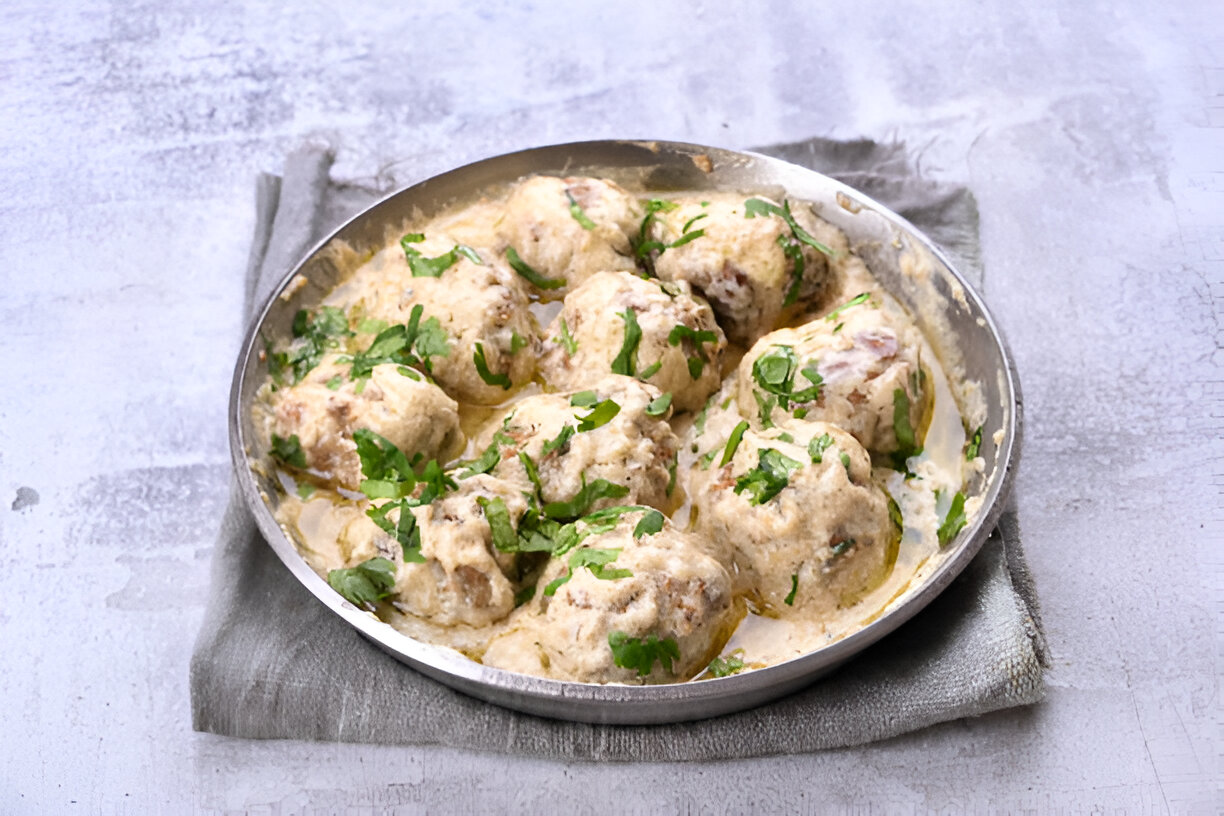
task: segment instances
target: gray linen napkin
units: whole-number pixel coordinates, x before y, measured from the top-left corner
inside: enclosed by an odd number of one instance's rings
[[[428,744],[569,759],[612,760],[711,760],[801,752],[875,741],[941,722],[1038,701],[1044,696],[1043,668],[1049,664],[1034,589],[1023,556],[1014,512],[1008,511],[973,563],[938,599],[906,625],[828,677],[780,701],[738,714],[672,726],[606,726],[570,723],[516,713],[454,691],[387,657],[314,599],[288,572],[263,540],[237,491],[233,489],[213,560],[210,601],[190,666],[194,729],[246,738],[288,738],[395,744]],[[981,283],[976,203],[967,189],[922,180],[902,145],[816,139],[761,150],[840,178],[902,214],[948,251],[972,280]],[[330,182],[331,150],[311,145],[288,156],[283,179],[262,175],[257,186],[257,226],[247,279],[248,313],[310,246],[346,217],[382,194],[377,191]]]

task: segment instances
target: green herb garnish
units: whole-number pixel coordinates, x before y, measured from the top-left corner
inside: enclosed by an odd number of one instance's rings
[[[570,401],[570,406],[581,407],[589,407],[599,403],[599,396],[592,390],[586,390],[578,392],[571,396]]]
[[[664,415],[671,405],[672,401],[672,394],[669,392],[665,392],[649,403],[644,412],[649,416],[656,417]]]
[[[776,396],[780,407],[788,411],[790,402],[802,403],[819,400],[823,379],[814,363],[810,363],[799,370],[799,361],[792,346],[778,344],[773,346],[754,361],[752,369],[752,375],[757,385],[762,391]],[[795,379],[797,372],[810,382],[808,388],[796,389]]]
[[[615,665],[622,668],[636,670],[640,676],[650,675],[656,660],[666,672],[671,673],[673,660],[679,660],[680,654],[679,647],[674,639],[668,638],[661,641],[653,633],[643,638],[635,638],[622,631],[613,631],[609,636],[609,645],[612,651]]]
[[[448,269],[456,263],[461,255],[478,264],[484,264],[479,254],[472,248],[458,243],[448,252],[434,258],[427,258],[411,244],[423,242],[426,237],[420,233],[412,233],[403,236],[400,242],[413,277],[439,277]]]
[[[744,654],[742,649],[737,649],[725,658],[720,656],[711,661],[707,669],[712,676],[716,678],[721,678],[735,674],[743,670],[745,665],[740,655]]]
[[[759,453],[758,466],[737,479],[734,489],[735,494],[749,492],[749,503],[754,506],[762,504],[770,500],[788,485],[790,474],[796,469],[802,466],[801,462],[791,459],[775,449],[762,449]]]
[[[627,308],[620,315],[625,324],[623,342],[620,350],[611,365],[611,370],[615,373],[630,376],[634,375],[637,365],[636,359],[638,346],[642,336],[642,332],[632,308]]]
[[[286,439],[272,433],[271,440],[271,455],[283,464],[299,469],[306,469],[308,465],[305,454],[301,447],[299,437],[295,434]]]
[[[731,461],[742,439],[744,432],[749,428],[749,423],[745,420],[740,422],[734,427],[726,444],[718,467],[724,467]]]
[[[966,461],[971,461],[979,456],[982,440],[982,436],[983,426],[979,425],[972,435],[971,439],[966,448],[965,457]]]
[[[575,415],[575,419],[579,420],[577,431],[584,432],[594,430],[608,423],[621,411],[620,406],[614,401],[610,399],[605,399],[592,407],[590,412],[584,416]]]
[[[495,374],[489,371],[482,343],[476,342],[473,360],[478,374],[487,385],[499,386],[505,390],[510,390],[512,382],[509,376],[504,373]]]
[[[476,501],[482,509],[491,531],[492,542],[495,548],[502,552],[515,552],[518,548],[518,537],[513,525],[507,508],[503,500],[499,497],[488,498],[484,496],[477,496]]]
[[[789,593],[784,599],[784,603],[789,606],[793,606],[793,605],[797,591],[798,583],[798,574],[792,574],[791,579],[791,589]]]
[[[535,270],[525,262],[521,258],[513,247],[507,247],[506,252],[506,259],[513,270],[533,285],[542,290],[551,290],[563,287],[567,282],[563,279],[554,279],[548,278]]]
[[[957,534],[967,524],[967,518],[964,512],[965,497],[963,493],[958,491],[953,498],[948,511],[938,529],[937,534],[941,547],[945,546],[953,540]]]
[[[829,449],[829,445],[834,444],[834,438],[830,437],[828,433],[823,433],[808,443],[808,453],[812,458],[812,465],[818,465],[825,459],[825,450]]]
[[[600,478],[587,484],[584,475],[581,488],[570,500],[561,502],[551,502],[545,505],[542,510],[544,516],[553,519],[571,519],[583,516],[595,502],[605,498],[619,498],[628,494],[629,490],[627,486],[619,485]]]
[[[650,509],[643,516],[635,527],[633,534],[634,539],[639,539],[644,535],[652,535],[661,531],[664,524],[664,517],[662,513],[656,509]]]
[[[577,221],[582,228],[589,231],[595,229],[596,225],[587,215],[571,194],[567,188],[565,193],[569,203],[569,212],[576,222]]]
[[[547,456],[553,452],[563,447],[575,433],[574,426],[566,424],[562,429],[557,437],[544,443],[541,450],[541,457]]]
[[[565,319],[562,317],[559,322],[560,328],[560,337],[554,339],[554,342],[560,343],[567,353],[567,356],[573,356],[578,347],[578,343],[571,335]]]
[[[864,292],[856,296],[825,316],[826,321],[831,322],[844,311],[867,302],[870,298],[870,293]],[[836,332],[841,326],[837,326],[834,331]]]
[[[327,577],[328,584],[348,601],[356,605],[374,604],[388,596],[395,583],[395,565],[389,560],[382,557],[375,557],[350,568],[330,570]]]

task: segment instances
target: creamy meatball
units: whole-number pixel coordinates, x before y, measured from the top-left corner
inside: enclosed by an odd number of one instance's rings
[[[650,229],[652,239],[665,245],[653,258],[655,272],[664,280],[687,281],[709,300],[730,340],[746,345],[773,328],[785,305],[810,303],[826,290],[831,273],[825,253],[796,239],[782,216],[763,214],[748,217],[747,196],[731,194],[710,194],[704,197],[677,200],[678,207],[656,213]],[[845,242],[838,230],[814,216],[806,205],[796,205],[791,214],[799,226],[824,246]],[[666,245],[679,242],[687,232],[704,234],[672,248]],[[802,274],[796,274],[795,253],[802,257]]]
[[[420,532],[420,554],[425,563],[405,562],[399,557],[393,600],[401,610],[443,625],[466,624],[472,626],[487,626],[507,616],[513,609],[518,576],[514,558],[498,552],[493,545],[491,528],[480,499],[502,499],[512,520],[517,520],[526,509],[526,500],[517,486],[485,475],[478,475],[457,483],[457,489],[427,505],[411,509]]]
[[[747,591],[768,614],[819,619],[853,603],[881,582],[894,562],[899,533],[890,517],[888,498],[871,479],[870,457],[852,436],[833,425],[811,421],[801,430],[744,431],[726,466],[717,457],[708,470],[693,470],[693,495],[697,511],[696,532],[728,544]]]
[[[601,479],[629,490],[621,496],[610,495],[589,505],[593,508],[622,504],[642,504],[666,509],[674,492],[674,470],[679,441],[663,416],[650,416],[645,410],[659,395],[658,389],[629,377],[610,375],[579,394],[543,394],[526,397],[515,404],[512,411],[478,437],[477,445],[484,451],[496,445],[498,460],[490,472],[515,482],[530,492],[535,486],[519,454],[526,453],[537,471],[543,502],[566,502],[578,496],[583,486]],[[583,418],[608,414],[615,408],[615,416],[597,427],[583,430]]]
[[[719,385],[726,340],[707,301],[693,294],[687,282],[673,283],[649,280],[624,272],[603,272],[593,275],[566,297],[564,306],[553,321],[541,345],[540,370],[546,382],[560,390],[584,388],[613,371],[636,376],[672,395],[671,403],[676,411],[696,410]]]
[[[430,358],[431,374],[447,393],[459,401],[484,405],[498,404],[505,401],[514,389],[531,380],[535,373],[538,350],[538,327],[530,312],[525,287],[515,274],[490,257],[483,265],[462,257],[438,277],[417,277],[412,279],[404,293],[399,321],[408,322],[414,306],[421,304],[423,320],[437,317],[449,345],[448,353]]]
[[[456,402],[416,371],[391,364],[374,365],[368,378],[350,379],[350,366],[334,355],[326,358],[297,384],[273,393],[271,432],[284,439],[297,436],[307,466],[329,484],[357,491],[363,476],[352,432],[365,428],[387,439],[411,458],[419,454],[424,460],[437,459],[445,461],[463,444]]]
[[[742,415],[752,418],[755,428],[775,424],[789,428],[801,421],[818,420],[833,423],[853,434],[862,445],[873,453],[887,454],[912,445],[898,443],[897,430],[899,426],[907,443],[911,430],[916,444],[929,395],[919,357],[920,342],[916,330],[905,318],[892,316],[869,300],[793,329],[782,329],[762,337],[742,359],[737,374],[737,403]],[[805,371],[818,374],[819,384],[815,384]]]
[[[642,512],[624,514],[614,530],[586,537],[578,548],[551,561],[538,583],[536,595],[524,614],[520,630],[492,643],[482,659],[487,664],[579,682],[661,683],[687,679],[705,667],[724,644],[738,618],[731,578],[724,566],[704,552],[700,542],[665,521],[660,531],[633,536]]]
[[[508,196],[502,217],[496,225],[498,236],[508,250],[513,249],[522,263],[545,278],[566,283],[559,288],[541,288],[536,291],[544,300],[557,299],[598,271],[633,270],[635,266],[630,238],[639,227],[641,215],[637,200],[613,182],[596,178],[535,176],[519,182]]]

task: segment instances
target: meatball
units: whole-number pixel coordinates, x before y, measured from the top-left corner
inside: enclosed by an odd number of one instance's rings
[[[680,199],[674,209],[657,211],[650,227],[651,238],[665,245],[652,260],[658,277],[671,281],[687,281],[709,300],[730,340],[747,346],[774,327],[785,306],[809,303],[825,292],[832,274],[825,253],[797,239],[783,217],[766,213],[750,215],[744,195],[711,194],[701,199]],[[790,213],[800,228],[823,245],[846,241],[834,227],[815,217],[807,206],[795,206]],[[677,246],[666,246],[700,230],[702,234]],[[802,268],[797,275],[796,257],[802,258]]]
[[[792,432],[775,429],[764,432],[745,430],[739,440],[725,467],[717,457],[709,470],[694,469],[692,490],[697,511],[696,532],[729,544],[746,590],[767,614],[820,619],[854,602],[881,582],[895,561],[900,532],[891,519],[887,495],[871,480],[871,462],[866,452],[851,435],[830,424],[811,422]]]
[[[635,536],[642,512],[625,513],[612,530],[586,537],[579,547],[551,561],[538,583],[536,595],[524,615],[523,629],[491,644],[484,656],[484,663],[579,682],[663,683],[687,679],[703,669],[723,646],[739,616],[729,573],[719,562],[705,553],[697,540],[664,520],[660,530]]]
[[[353,431],[368,429],[392,442],[411,458],[418,454],[424,459],[448,460],[463,445],[456,402],[416,371],[392,364],[375,365],[367,378],[350,379],[350,367],[334,355],[326,358],[297,384],[274,392],[271,432],[284,439],[297,436],[307,469],[317,471],[328,484],[357,491],[363,478]]]
[[[833,423],[850,432],[871,453],[911,452],[917,447],[918,433],[930,396],[920,364],[920,342],[915,329],[902,317],[891,316],[868,299],[793,329],[782,329],[762,337],[743,358],[738,369],[737,402],[742,415],[753,418],[755,428],[774,424],[789,428],[808,419]]]
[[[497,459],[490,472],[520,485],[525,491],[532,491],[538,478],[540,496],[543,502],[569,502],[580,496],[584,485],[593,485],[601,479],[627,490],[627,494],[614,490],[588,504],[591,509],[620,504],[642,504],[660,508],[667,507],[675,485],[675,464],[679,441],[664,418],[651,416],[645,410],[659,395],[658,389],[629,377],[611,375],[597,382],[590,390],[573,394],[545,394],[529,396],[516,403],[512,411],[478,438],[478,447]],[[526,454],[536,472],[530,474],[519,454]]]
[[[480,500],[502,499],[512,519],[518,519],[527,507],[525,498],[515,485],[484,475],[478,475],[458,483],[457,489],[423,506],[411,508],[420,533],[420,555],[425,562],[404,561],[400,553],[392,600],[400,610],[442,625],[487,626],[507,616],[514,608],[517,572],[513,557],[497,552],[492,543],[492,532]]]
[[[422,321],[437,317],[449,347],[446,353],[430,358],[431,374],[447,393],[459,401],[484,405],[504,403],[512,390],[531,380],[535,373],[539,332],[534,318],[529,310],[526,291],[520,279],[498,261],[491,260],[478,264],[464,256],[437,277],[416,277],[411,280],[403,295],[399,321],[407,323],[415,306],[422,306]]]
[[[520,181],[508,196],[503,215],[496,226],[499,239],[505,243],[507,254],[512,248],[522,263],[544,278],[565,282],[565,287],[536,289],[542,299],[557,299],[598,271],[631,270],[635,268],[630,238],[638,228],[641,217],[640,206],[635,198],[611,181],[580,177],[561,178],[537,176]]]
[[[566,296],[564,306],[551,325],[542,344],[540,370],[546,382],[560,389],[577,389],[593,384],[611,371],[636,376],[672,395],[671,405],[678,411],[696,410],[719,385],[722,357],[727,343],[707,301],[693,294],[687,282],[671,283],[649,280],[623,272],[598,272]]]

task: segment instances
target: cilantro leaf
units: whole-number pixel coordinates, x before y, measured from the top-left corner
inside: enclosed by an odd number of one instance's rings
[[[534,598],[537,589],[536,585],[530,584],[523,587],[515,593],[514,600],[514,605],[516,609]]]
[[[803,464],[788,457],[774,449],[762,449],[759,453],[758,466],[737,479],[734,489],[735,494],[739,494],[746,491],[750,494],[749,503],[755,506],[765,503],[774,497],[789,484],[789,475]]]
[[[562,317],[559,322],[560,330],[560,337],[554,339],[554,342],[560,343],[567,353],[567,356],[573,356],[578,347],[578,343],[571,335],[565,319]]]
[[[541,450],[541,456],[544,457],[563,447],[575,433],[574,426],[566,424],[562,429],[557,437],[544,443]]]
[[[508,444],[512,441],[499,431],[494,436],[493,440],[477,459],[466,464],[466,470],[458,476],[462,480],[467,479],[473,476],[490,472],[500,461],[500,445]]]
[[[957,534],[967,523],[967,518],[964,511],[965,497],[959,490],[955,495],[944,518],[937,531],[938,539],[941,547],[945,546],[953,540]]]
[[[669,392],[665,392],[649,403],[644,412],[649,416],[656,417],[664,415],[671,405],[672,401],[672,394]]]
[[[867,302],[870,298],[870,293],[863,292],[853,298],[832,311],[824,317],[827,321],[832,322],[844,311]]]
[[[590,407],[596,405],[599,401],[598,395],[592,390],[585,390],[574,394],[570,397],[570,405],[577,407]]]
[[[490,498],[483,496],[477,496],[476,501],[483,511],[490,528],[492,542],[495,548],[502,552],[515,552],[518,548],[518,536],[512,524],[509,513],[504,501],[499,497]]]
[[[644,369],[637,375],[640,380],[648,380],[661,369],[662,362],[658,360]]]
[[[637,349],[642,337],[642,332],[632,308],[627,308],[620,315],[625,324],[623,342],[620,350],[611,365],[611,370],[615,373],[630,376],[634,375],[636,368],[636,357]]]
[[[712,676],[716,678],[721,678],[735,674],[743,670],[745,665],[742,659],[739,655],[743,654],[743,649],[737,649],[726,657],[716,657],[709,665],[707,669]]]
[[[609,636],[609,645],[612,652],[615,665],[622,668],[636,670],[640,676],[648,676],[653,670],[653,666],[657,661],[669,675],[672,671],[673,660],[679,660],[680,654],[679,647],[674,639],[668,638],[660,641],[654,633],[644,638],[635,638],[622,631],[613,631]]]
[[[805,266],[804,256],[800,244],[805,244],[830,257],[834,255],[831,249],[817,240],[797,223],[791,212],[789,202],[784,199],[781,207],[759,198],[755,198],[745,201],[745,218],[774,215],[782,218],[791,231],[790,235],[779,235],[777,241],[787,258],[792,261],[792,282],[785,295],[783,305],[788,307],[797,300],[803,277]]]
[[[330,570],[327,579],[329,585],[351,603],[358,606],[376,603],[389,595],[395,583],[395,566],[390,560],[380,557],[375,557],[350,568]]]
[[[591,431],[606,424],[619,414],[621,408],[614,400],[606,399],[593,406],[590,412],[584,416],[574,416],[580,421],[577,430],[581,432]]]
[[[893,455],[894,470],[907,471],[906,463],[909,458],[923,452],[917,444],[915,432],[910,420],[910,400],[904,388],[895,388],[893,396],[894,407],[893,426],[898,446]]]
[[[512,330],[510,350],[509,349],[509,354],[513,355],[517,353],[528,345],[528,341],[520,335],[518,334],[516,330]]]
[[[475,263],[483,265],[483,261],[475,250],[465,245],[457,244],[449,251],[435,258],[427,258],[411,244],[423,242],[425,236],[419,232],[402,236],[400,243],[405,255],[413,277],[439,277],[448,269],[456,263],[461,255]]]
[[[583,516],[595,502],[605,498],[621,498],[629,493],[629,487],[609,482],[601,477],[587,484],[584,475],[581,489],[568,501],[551,502],[543,506],[542,512],[546,517],[554,519],[571,519]]]
[[[762,391],[776,396],[778,404],[783,410],[789,409],[790,402],[809,402],[819,399],[823,379],[815,364],[809,363],[799,372],[799,361],[792,346],[776,344],[757,358],[753,363],[752,374],[757,385]],[[803,375],[810,383],[808,388],[796,390],[795,376],[797,372]]]
[[[848,538],[840,541],[831,548],[834,557],[843,555],[851,549],[855,545],[856,541],[854,538]]]
[[[789,593],[784,599],[784,603],[789,606],[793,606],[798,586],[798,574],[792,574],[791,579],[791,589]]]
[[[324,305],[313,314],[306,310],[299,310],[295,315],[292,325],[294,340],[285,352],[269,352],[268,361],[270,373],[279,384],[286,369],[293,374],[292,384],[298,383],[319,364],[327,350],[339,347],[341,339],[353,336],[353,332],[349,330],[347,318],[341,309]]]
[[[408,508],[411,501],[406,499],[395,502],[389,502],[379,506],[367,509],[366,514],[380,529],[397,540],[401,546],[404,562],[409,563],[424,563],[425,559],[420,552],[421,543],[420,530],[416,523],[415,518]],[[389,517],[390,510],[399,509],[397,520],[393,522]]]
[[[571,215],[579,224],[584,230],[594,230],[596,225],[586,214],[582,207],[576,201],[568,189],[565,192],[569,205],[569,211]]]
[[[305,454],[300,445],[299,437],[294,433],[287,440],[275,434],[271,435],[271,455],[285,465],[299,469],[306,469],[308,465]]]
[[[567,282],[563,279],[550,279],[538,272],[525,262],[521,258],[513,247],[507,247],[506,252],[506,259],[513,270],[533,285],[542,290],[551,290],[563,287]]]
[[[972,435],[971,439],[966,448],[965,457],[966,461],[971,461],[979,456],[981,447],[983,426],[979,425]]]
[[[661,531],[664,524],[664,517],[662,513],[656,509],[651,509],[646,512],[635,527],[633,534],[634,539],[639,539],[644,535],[652,535]]]
[[[411,492],[415,485],[416,476],[405,454],[390,441],[369,429],[358,429],[353,432],[353,438],[361,464],[362,474],[365,478],[360,488],[371,498],[397,498]],[[393,484],[404,485],[393,495],[389,494],[387,486]]]
[[[808,450],[812,463],[817,464],[822,463],[823,457],[823,452],[832,445],[833,439],[828,433],[824,433],[820,437],[814,438],[808,443]]]
[[[743,420],[736,425],[732,431],[724,449],[722,457],[718,467],[724,467],[731,461],[741,441],[743,435],[750,425],[746,420]]]
[[[511,387],[510,377],[504,373],[493,374],[489,368],[485,356],[483,345],[477,341],[473,357],[474,364],[481,379],[488,385],[498,386],[508,391]]]

